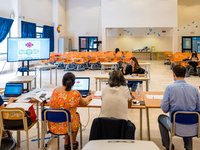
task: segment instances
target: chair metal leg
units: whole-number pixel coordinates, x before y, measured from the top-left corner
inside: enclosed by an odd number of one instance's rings
[[[17,131],[17,146],[21,147],[20,146],[20,139],[21,141],[20,136],[20,131]]]
[[[58,150],[59,150],[59,136],[57,136],[57,146]]]
[[[172,148],[172,135],[170,135],[170,143],[169,150],[173,149]]]
[[[26,140],[27,144],[27,150],[29,150],[29,142],[28,131],[26,131],[26,138],[27,142]]]
[[[0,135],[0,146],[1,148],[1,143],[3,132],[3,130],[0,131],[1,132]]]

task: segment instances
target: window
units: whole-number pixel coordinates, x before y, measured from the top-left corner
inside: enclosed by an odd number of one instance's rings
[[[0,55],[5,54],[7,54],[7,38],[11,37],[10,36],[10,34],[9,32],[7,36],[0,44]]]
[[[36,38],[42,38],[43,26],[36,26]]]
[[[98,51],[98,45],[99,44],[93,43],[98,41],[98,37],[97,36],[93,37],[88,37],[90,36],[86,37],[81,37],[80,35],[79,40],[79,49],[80,53],[82,51]]]

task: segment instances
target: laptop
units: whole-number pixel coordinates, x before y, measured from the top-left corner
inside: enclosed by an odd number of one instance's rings
[[[72,88],[74,90],[75,90],[79,91],[82,96],[82,97],[86,97],[89,93],[90,87],[90,78],[88,77],[76,77],[75,80],[75,82]]]
[[[4,95],[2,95],[2,99],[6,101],[7,100],[8,100],[12,97],[19,97],[22,93],[23,87],[23,83],[6,83],[5,92],[4,90]]]

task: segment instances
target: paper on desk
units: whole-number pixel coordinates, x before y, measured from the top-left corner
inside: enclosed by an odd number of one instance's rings
[[[102,91],[96,91],[94,95],[95,96],[102,96]]]
[[[146,95],[147,99],[163,99],[163,95]]]
[[[28,110],[31,106],[33,104],[29,103],[12,103],[8,105],[7,104],[7,108],[22,108],[26,111],[28,111]]]
[[[101,106],[102,102],[101,99],[92,99],[92,101],[87,105],[90,106]]]
[[[135,76],[127,75],[127,78],[137,78],[139,76]]]

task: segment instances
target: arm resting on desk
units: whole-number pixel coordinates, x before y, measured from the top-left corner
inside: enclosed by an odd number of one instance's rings
[[[87,97],[83,99],[81,95],[81,97],[79,102],[80,106],[87,106],[92,99],[92,95],[91,95],[87,96]]]

